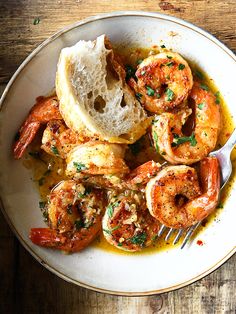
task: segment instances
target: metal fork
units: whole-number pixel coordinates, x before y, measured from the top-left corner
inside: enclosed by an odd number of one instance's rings
[[[217,158],[219,162],[221,171],[221,191],[225,185],[228,181],[231,175],[232,171],[232,165],[230,157],[232,150],[234,147],[236,143],[236,129],[234,129],[234,130],[230,137],[224,146],[218,150],[210,153],[209,156],[213,156]],[[167,233],[165,237],[165,241],[169,241],[168,240],[175,232],[178,232],[177,233],[173,241],[174,245],[178,243],[181,237],[184,233],[186,233],[181,246],[182,250],[186,244],[190,239],[197,229],[201,223],[201,221],[196,224],[186,229],[179,229],[169,228],[162,224],[158,233],[158,237],[159,237],[166,231],[168,232]]]

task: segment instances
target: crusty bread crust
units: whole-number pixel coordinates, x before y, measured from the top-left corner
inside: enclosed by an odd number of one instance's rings
[[[125,81],[125,71],[123,65],[119,62],[119,58],[115,56],[108,39],[103,34],[94,41],[80,41],[74,46],[62,49],[58,64],[56,79],[56,90],[60,103],[60,111],[68,127],[87,136],[96,136],[104,140],[115,143],[133,143],[145,133],[146,129],[150,124],[150,120],[147,116],[144,110]]]

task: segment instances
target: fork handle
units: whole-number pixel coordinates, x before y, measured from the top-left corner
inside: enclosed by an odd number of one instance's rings
[[[236,144],[236,127],[233,132],[224,146],[225,150],[227,150],[232,151],[232,150]]]

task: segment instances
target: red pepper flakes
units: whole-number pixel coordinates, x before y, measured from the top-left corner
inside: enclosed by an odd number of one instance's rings
[[[199,240],[198,239],[197,243],[199,246],[203,246],[203,241]]]

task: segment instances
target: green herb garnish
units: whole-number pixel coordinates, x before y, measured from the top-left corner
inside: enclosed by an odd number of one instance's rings
[[[218,90],[215,94],[216,98],[215,102],[216,104],[220,104],[220,93]]]
[[[120,204],[117,202],[113,203],[108,205],[106,211],[107,209],[107,213],[109,217],[109,218],[113,218],[112,217],[114,211],[114,207],[118,206]]]
[[[154,96],[155,92],[150,86],[146,85],[147,93],[148,96]]]
[[[198,103],[198,107],[201,111],[203,109],[204,105],[204,103],[200,103],[199,105]]]
[[[155,131],[154,130],[153,133],[154,146],[157,152],[159,153],[158,137],[157,133]]]
[[[110,235],[114,232],[112,231],[114,231],[120,228],[119,224],[118,226],[116,226],[113,228],[109,230],[107,229],[103,229],[103,231]]]
[[[138,244],[136,245],[144,246],[145,242],[147,238],[147,235],[144,231],[143,233],[136,235],[131,238],[130,237],[130,242],[133,244]]]
[[[82,220],[76,220],[74,224],[76,228],[76,230],[78,230],[82,228],[83,226],[84,228],[84,224]]]
[[[59,152],[56,146],[52,146],[51,149],[52,153],[55,155],[59,156]]]
[[[200,88],[204,90],[209,91],[209,87],[206,85],[202,83],[200,84]]]
[[[218,208],[223,208],[225,206],[221,203],[219,203],[217,207]]]
[[[39,203],[39,207],[40,209],[44,209],[47,203],[46,201],[40,201]]]
[[[76,168],[77,172],[80,172],[84,170],[88,169],[83,163],[73,162],[74,167]]]
[[[136,72],[134,68],[132,66],[128,65],[125,66],[126,72],[126,81],[127,81],[131,78],[135,78],[133,79],[137,80],[137,76],[136,78],[135,73]]]
[[[138,65],[142,63],[143,59],[138,59],[137,62]]]
[[[171,67],[175,64],[173,62],[169,62],[165,64],[167,65],[165,66]]]
[[[178,67],[179,70],[183,70],[185,67],[185,65],[183,64],[179,64]]]
[[[204,75],[202,74],[203,73],[198,70],[195,70],[195,75],[201,80],[202,80],[204,79]]]
[[[136,93],[135,95],[138,101],[139,100],[140,102],[142,95],[141,93]]]
[[[40,23],[40,18],[38,17],[33,20],[33,25],[36,25]]]
[[[167,55],[168,60],[169,59],[172,59],[172,56]]]
[[[179,135],[175,134],[174,135],[174,139],[172,145],[172,147],[174,147],[182,144],[188,142],[190,142],[190,145],[194,147],[194,145],[195,147],[197,143],[194,132],[191,136],[187,137],[180,137]]]
[[[163,48],[166,48],[166,46],[164,44],[159,47]]]
[[[167,101],[172,101],[174,97],[175,94],[174,93],[171,89],[167,88],[165,92],[165,93],[167,97]]]

